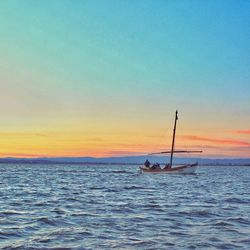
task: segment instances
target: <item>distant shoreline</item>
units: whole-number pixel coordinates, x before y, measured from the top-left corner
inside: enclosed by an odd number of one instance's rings
[[[72,164],[77,165],[75,164],[96,165],[142,165],[148,159],[152,164],[157,162],[163,165],[170,160],[168,156],[166,157],[156,156],[142,155],[140,156],[136,156],[104,157],[100,158],[90,157],[84,156],[86,157],[49,157],[27,158],[20,158],[10,157],[0,158],[0,163],[5,164],[65,164]],[[173,163],[174,165],[187,164],[191,164],[195,162],[198,162],[200,166],[250,166],[250,158],[209,158],[187,157],[175,157]]]
[[[130,166],[134,165],[138,166],[144,164],[142,163],[130,163],[116,162],[118,163],[110,162],[111,163],[103,162],[68,162],[44,161],[40,161],[34,160],[36,161],[28,160],[30,161],[16,160],[11,161],[7,160],[0,160],[0,164],[23,164],[32,165],[30,164],[41,165],[80,165],[123,165]],[[243,164],[221,163],[209,163],[203,164],[205,163],[199,163],[199,166],[241,166],[250,167],[250,163]],[[184,161],[183,163],[173,164],[174,165],[179,165],[186,164]],[[160,165],[164,165],[166,163],[159,163]]]

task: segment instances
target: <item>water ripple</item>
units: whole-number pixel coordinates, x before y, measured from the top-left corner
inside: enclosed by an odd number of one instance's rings
[[[250,205],[249,193],[250,187],[250,168],[242,167],[201,167],[196,175],[189,176],[167,175],[138,175],[138,166],[118,166],[50,165],[9,165],[1,164],[0,169],[0,249],[7,249],[141,249],[249,249]]]

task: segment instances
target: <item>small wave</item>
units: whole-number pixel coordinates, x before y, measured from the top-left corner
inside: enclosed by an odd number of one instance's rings
[[[191,235],[183,232],[177,231],[179,232],[173,231],[169,233],[172,235],[176,236],[187,237]]]
[[[182,215],[186,215],[192,217],[206,217],[213,216],[214,214],[210,212],[205,210],[200,210],[202,211],[184,211],[179,213]]]
[[[65,200],[70,201],[72,202],[73,200],[73,202],[78,201],[80,200],[76,198],[68,198]]]
[[[33,205],[39,207],[46,206],[47,204],[47,202],[36,202],[38,203],[34,203]]]
[[[83,217],[87,216],[92,217],[100,217],[101,215],[96,213],[84,212],[80,212],[78,213],[71,213],[70,216],[77,217]]]
[[[104,192],[111,193],[116,193],[122,191],[120,189],[116,188],[107,188],[103,189]]]
[[[12,244],[8,245],[2,248],[4,250],[19,250],[28,249],[23,246],[25,245],[20,244],[16,245],[18,244]],[[30,248],[30,250],[34,250],[36,248]]]
[[[21,211],[23,212],[14,210],[7,210],[9,211],[4,211],[0,212],[0,217],[11,216],[13,216],[26,214],[28,213]]]
[[[149,209],[154,208],[161,208],[161,206],[157,204],[147,204],[146,203],[145,208],[151,208]]]
[[[133,209],[132,209],[128,207],[123,207],[121,208],[115,208],[111,209],[112,214],[113,213],[120,214],[129,214],[133,213]]]
[[[140,189],[138,190],[144,189],[140,186],[132,185],[134,186],[126,186],[125,185],[124,190],[133,190]]]
[[[136,216],[137,217],[132,217],[131,220],[132,221],[136,223],[141,223],[148,220],[148,218]]]
[[[159,212],[164,212],[166,211],[162,208],[163,207],[157,204],[148,204],[144,206],[144,210],[146,211]]]
[[[246,239],[240,240],[239,243],[242,243],[250,245],[250,239],[248,238]]]
[[[215,244],[216,248],[228,250],[227,249],[229,250],[234,249],[239,249],[240,246],[235,244],[225,243],[221,243],[223,244],[216,245]]]
[[[44,237],[42,238],[40,238],[36,240],[37,242],[42,243],[48,243],[52,241],[52,238]]]
[[[241,234],[240,231],[235,228],[234,229],[232,228],[227,227],[223,229],[225,232],[229,232],[235,234],[233,235]]]
[[[138,241],[134,241],[129,244],[131,246],[138,248],[138,247],[142,247],[148,249],[146,248],[154,245],[157,243],[153,240],[136,240]]]
[[[213,237],[209,238],[209,241],[216,242],[220,242],[222,241],[218,238],[216,237]]]
[[[82,193],[80,192],[72,192],[73,195],[80,195]]]
[[[14,207],[17,206],[21,206],[23,204],[20,202],[10,202],[9,205]]]
[[[102,172],[104,174],[129,174],[134,173],[134,172],[123,170],[114,170],[110,171],[106,171]]]
[[[60,173],[88,173],[95,172],[97,171],[91,170],[61,170],[57,172]]]
[[[52,226],[56,226],[57,223],[53,220],[51,220],[45,217],[41,218],[40,219],[39,217],[38,222],[41,222],[48,225]]]
[[[202,243],[198,243],[195,245],[191,244],[193,245],[189,246],[189,249],[191,246],[191,249],[197,249],[197,247],[200,249],[212,249],[210,248],[215,246],[214,245],[208,242],[200,242]]]
[[[228,198],[223,201],[230,203],[243,204],[249,204],[249,200],[244,200],[246,199],[242,200],[244,199],[234,198]]]
[[[237,217],[233,218],[230,218],[227,220],[231,221],[236,222],[241,224],[250,225],[250,224],[249,220],[241,217]]]
[[[16,231],[0,231],[0,238],[5,239],[9,239],[11,237],[20,237],[23,235],[19,233],[15,230]]]
[[[117,174],[122,173],[132,173],[125,170],[114,170],[110,172],[113,173],[119,173]]]
[[[221,221],[216,222],[214,225],[217,226],[224,227],[228,226],[232,226],[232,224],[221,220]]]
[[[93,235],[90,231],[84,230],[80,231],[79,231],[76,233],[82,236],[89,236]]]
[[[103,187],[93,186],[94,187],[90,187],[89,190],[103,190]]]
[[[66,211],[62,209],[58,208],[56,208],[53,210],[51,211],[56,213],[57,214],[61,214],[59,215],[63,214],[66,214]]]

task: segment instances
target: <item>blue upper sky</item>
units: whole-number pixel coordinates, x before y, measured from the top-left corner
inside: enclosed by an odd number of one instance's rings
[[[26,1],[10,0],[0,2],[0,52],[1,94],[0,109],[4,121],[2,131],[11,126],[14,130],[29,126],[32,131],[32,121],[48,124],[48,120],[60,123],[70,118],[77,120],[81,116],[87,118],[78,121],[79,128],[86,120],[91,121],[96,119],[107,126],[115,121],[131,123],[131,127],[140,122],[155,129],[152,121],[166,122],[166,118],[178,107],[185,117],[187,128],[204,128],[203,134],[215,133],[216,128],[228,130],[245,130],[249,128],[250,117],[250,1],[194,1],[164,1],[134,1],[130,0],[120,1],[105,0],[95,1],[66,1],[60,0]]]

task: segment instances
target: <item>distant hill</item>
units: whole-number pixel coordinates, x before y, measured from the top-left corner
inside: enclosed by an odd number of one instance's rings
[[[147,158],[151,162],[157,162],[163,164],[169,161],[169,157],[153,156],[148,156],[137,156],[115,157],[96,158],[92,157],[67,157],[45,158],[14,158],[10,157],[6,158],[0,158],[0,163],[13,163],[42,164],[100,164],[140,164],[144,163]],[[232,159],[228,158],[222,159],[195,158],[189,158],[175,157],[173,163],[174,164],[180,164],[197,162],[201,165],[243,165],[250,166],[250,158],[242,158]]]

